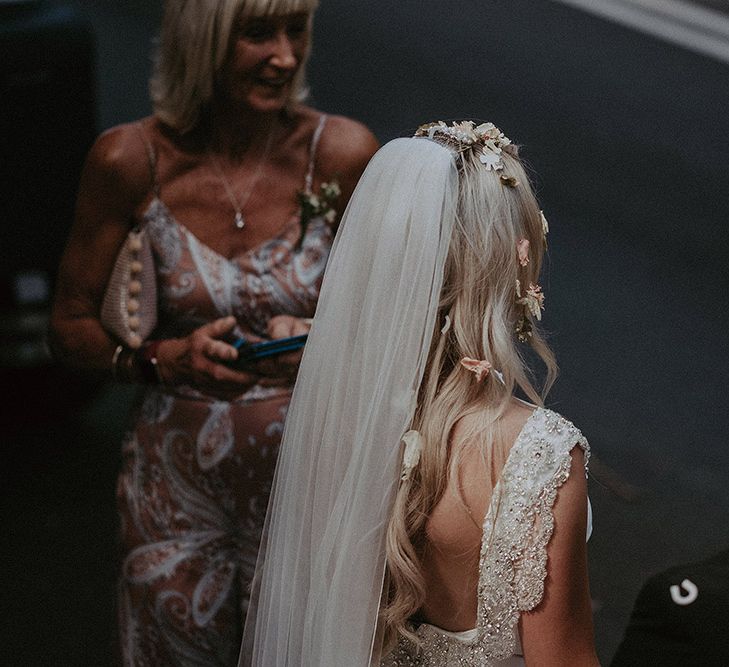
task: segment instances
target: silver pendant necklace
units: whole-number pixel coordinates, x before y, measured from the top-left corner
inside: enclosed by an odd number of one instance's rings
[[[235,193],[231,184],[226,177],[220,164],[217,158],[208,146],[207,153],[211,163],[213,165],[215,174],[220,181],[233,208],[235,213],[233,223],[236,228],[241,230],[245,227],[246,223],[242,210],[248,201],[260,177],[263,165],[267,159],[270,149],[274,132],[273,126],[270,131],[262,154],[257,164],[249,185],[246,191],[239,198]]]

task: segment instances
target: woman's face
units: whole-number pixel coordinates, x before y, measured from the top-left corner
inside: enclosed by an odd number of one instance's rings
[[[259,112],[269,112],[282,109],[290,99],[293,87],[293,80],[305,56],[309,40],[309,13],[298,13],[264,17],[243,17],[236,23],[231,39],[231,50],[222,77],[224,92],[231,101]]]

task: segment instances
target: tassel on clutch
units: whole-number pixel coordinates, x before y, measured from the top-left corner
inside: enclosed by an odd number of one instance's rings
[[[145,229],[137,227],[129,233],[118,254],[105,291],[101,309],[101,322],[103,327],[130,348],[137,349],[156,327],[157,321],[157,294],[156,275],[150,239]]]

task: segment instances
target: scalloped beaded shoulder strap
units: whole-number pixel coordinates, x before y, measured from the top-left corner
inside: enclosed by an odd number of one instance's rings
[[[540,408],[530,419],[514,445],[515,449],[504,467],[501,480],[494,490],[491,506],[484,523],[484,536],[481,550],[478,605],[478,649],[484,657],[494,660],[504,659],[512,655],[516,646],[516,627],[520,614],[537,606],[543,597],[547,562],[547,546],[554,529],[553,508],[558,489],[568,479],[571,463],[571,450],[578,445],[584,449],[586,465],[589,457],[589,446],[579,430],[559,414]]]

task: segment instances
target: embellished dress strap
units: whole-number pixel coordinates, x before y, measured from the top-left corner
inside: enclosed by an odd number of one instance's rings
[[[547,546],[554,530],[553,509],[559,487],[568,479],[571,467],[571,452],[576,445],[585,451],[585,466],[589,457],[588,443],[577,428],[561,416],[549,410],[538,408],[529,418],[512,447],[498,483],[494,488],[489,509],[485,517],[479,567],[477,626],[473,631],[456,635],[424,623],[414,630],[420,641],[419,647],[401,635],[397,647],[382,661],[381,667],[447,667],[462,665],[486,667],[507,664],[522,664],[518,622],[522,613],[534,609],[543,598],[547,567]]]
[[[308,166],[305,178],[304,193],[308,195],[312,193],[312,189],[315,165],[316,153],[319,141],[322,134],[328,118],[327,114],[321,114],[311,140],[309,151],[309,159]]]
[[[149,166],[152,192],[158,199],[160,196],[160,185],[157,170],[157,155],[153,145],[147,135],[140,120],[135,125],[135,126],[145,147]]]
[[[571,465],[571,451],[579,445],[585,452],[585,475],[589,458],[589,445],[579,430],[570,422],[552,411],[540,408],[531,416],[514,445],[493,495],[491,505],[484,522],[480,564],[477,651],[490,660],[500,660],[512,655],[517,645],[517,624],[521,613],[534,609],[542,601],[547,571],[547,547],[554,530],[553,509],[559,489],[569,476]]]

